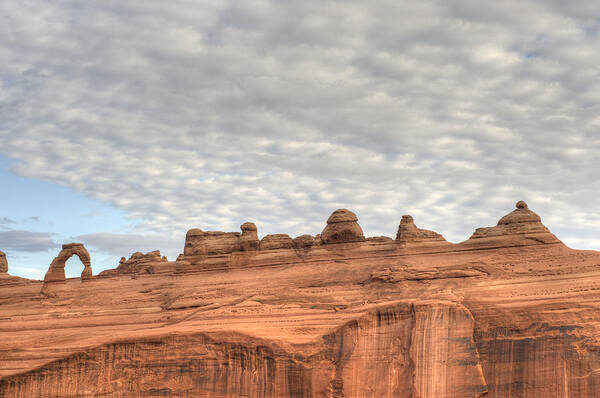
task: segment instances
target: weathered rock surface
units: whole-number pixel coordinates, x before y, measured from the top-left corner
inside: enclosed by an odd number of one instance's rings
[[[255,224],[250,222],[246,222],[239,227],[242,231],[242,235],[240,237],[240,242],[241,250],[246,251],[257,250],[259,246],[259,241],[257,232],[257,228]]]
[[[499,220],[496,226],[490,227],[477,228],[471,237],[473,239],[485,238],[510,235],[521,235],[525,234],[532,235],[547,235],[550,240],[557,240],[542,223],[540,216],[530,210],[524,201],[519,201],[516,205],[516,209]]]
[[[294,248],[294,243],[292,239],[289,235],[285,234],[270,234],[263,237],[260,242],[260,250],[288,249]]]
[[[92,278],[92,272],[90,256],[87,250],[82,243],[71,243],[62,245],[62,250],[50,265],[43,282],[62,282],[66,280],[64,268],[68,259],[74,255],[78,256],[84,266],[84,269],[81,274],[81,280],[87,280]]]
[[[4,274],[8,273],[8,262],[6,256],[4,252],[0,251],[0,274]]]
[[[354,213],[345,209],[338,209],[331,214],[327,221],[327,225],[321,233],[320,238],[323,244],[361,242],[365,240],[362,229],[358,223],[358,219]]]
[[[102,271],[97,276],[110,276],[132,274],[152,274],[156,272],[158,267],[159,268],[165,265],[168,261],[166,257],[162,256],[159,250],[155,250],[144,254],[140,252],[136,252],[131,255],[129,259],[122,257],[118,266],[116,269]]]
[[[455,244],[436,239],[413,245],[385,239],[342,245],[329,244],[287,248],[210,254],[207,248],[200,263],[189,263],[185,255],[176,263],[163,262],[166,272],[131,276],[118,274],[110,278],[93,277],[85,284],[70,278],[52,295],[40,295],[41,281],[0,279],[0,397],[126,396],[253,397],[549,398],[600,398],[600,252],[570,249],[548,232],[540,232],[532,215],[521,210],[499,226],[528,223],[530,227],[510,227],[501,234],[474,238]]]
[[[415,224],[412,216],[408,215],[403,215],[397,231],[396,240],[402,243],[409,242],[439,241],[445,241],[442,235],[433,231],[417,228]]]
[[[295,248],[300,249],[306,249],[311,247],[315,244],[315,240],[313,236],[308,234],[304,234],[306,235],[301,235],[293,239],[293,244]]]

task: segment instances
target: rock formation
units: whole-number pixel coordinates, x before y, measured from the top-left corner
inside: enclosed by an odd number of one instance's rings
[[[364,242],[355,218],[344,216],[345,227],[324,231],[323,245],[317,245],[321,237],[300,236],[278,250],[244,250],[240,234],[194,231],[186,236],[186,253],[175,262],[149,262],[161,266],[161,273],[113,274],[110,278],[92,277],[93,283],[66,280],[53,294],[39,295],[42,281],[0,278],[0,397],[63,397],[80,396],[294,397],[545,398],[600,398],[600,252],[570,249],[548,232],[534,213],[520,203],[516,211],[501,219],[499,225],[479,231],[478,236],[453,245],[434,233],[424,232],[405,219],[397,240],[372,238]],[[142,259],[162,260],[158,251],[143,255],[137,252],[116,269],[138,269]],[[290,242],[282,238],[268,238],[273,242]]]
[[[397,233],[396,237],[396,241],[403,243],[408,242],[439,241],[445,241],[442,235],[433,231],[417,228],[415,224],[412,216],[408,215],[403,215],[400,222]]]
[[[43,282],[62,282],[66,280],[64,268],[67,260],[73,255],[77,255],[83,264],[84,265],[84,269],[81,274],[81,280],[87,280],[92,278],[92,272],[90,256],[88,252],[85,248],[82,243],[71,243],[62,245],[62,250],[50,265]]]
[[[496,238],[510,236],[514,238],[525,237],[532,239],[541,239],[547,243],[554,242],[558,242],[558,239],[542,224],[540,216],[529,209],[527,204],[523,201],[516,202],[516,209],[510,213],[502,217],[494,227],[488,227],[478,228],[469,239]]]
[[[8,264],[5,253],[1,251],[0,252],[0,274],[4,274],[8,273]]]
[[[152,274],[156,272],[156,267],[168,262],[167,257],[162,257],[159,250],[155,250],[144,254],[140,252],[136,252],[131,255],[129,259],[122,257],[117,268],[112,270],[106,270],[99,273],[99,276],[112,276],[122,274]]]
[[[288,249],[292,248],[294,247],[294,243],[292,239],[289,235],[285,234],[270,234],[263,237],[260,242],[260,250]]]
[[[306,249],[312,247],[315,243],[315,241],[312,235],[305,234],[297,237],[293,239],[293,244],[295,248],[300,249]]]
[[[331,214],[327,221],[327,225],[321,233],[320,237],[323,244],[361,242],[365,240],[362,229],[358,223],[358,219],[354,213],[345,209],[338,209]]]
[[[246,222],[239,227],[242,231],[242,235],[240,237],[240,246],[242,251],[248,251],[257,250],[259,246],[259,241],[257,233],[257,228],[255,224],[250,222]]]

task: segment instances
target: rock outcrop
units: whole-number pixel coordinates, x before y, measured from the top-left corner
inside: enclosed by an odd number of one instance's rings
[[[338,209],[331,214],[327,221],[327,225],[321,233],[320,237],[323,244],[361,242],[365,240],[362,229],[358,223],[358,217],[352,212],[345,209]]]
[[[490,238],[508,236],[523,236],[528,235],[538,239],[546,241],[546,243],[559,241],[542,223],[539,215],[529,209],[527,204],[523,201],[516,202],[516,209],[510,213],[502,217],[494,227],[489,227],[477,228],[470,239]]]
[[[84,269],[81,274],[81,280],[87,280],[92,278],[92,272],[90,256],[88,252],[82,243],[71,243],[62,245],[62,250],[50,265],[43,282],[62,282],[66,281],[64,268],[68,259],[74,255],[78,256],[84,266]]]
[[[430,231],[423,232],[406,219],[396,241],[381,236],[358,242],[363,233],[341,234],[341,244],[333,246],[327,233],[321,246],[321,237],[269,238],[278,250],[245,250],[240,236],[254,229],[242,226],[242,234],[191,231],[186,242],[186,253],[175,262],[165,262],[158,252],[135,253],[116,269],[144,271],[144,263],[162,267],[162,272],[127,274],[114,273],[110,278],[93,277],[93,284],[69,279],[40,295],[41,281],[4,276],[0,280],[0,398],[89,396],[290,397],[549,398],[600,398],[600,251],[574,250],[552,240],[536,215],[520,203],[516,211],[501,219],[489,236],[476,237],[453,245]],[[65,257],[77,249],[67,246],[60,255],[64,270]],[[357,223],[347,216],[341,223]]]
[[[304,234],[306,235],[301,235],[293,239],[293,244],[295,248],[300,249],[307,249],[311,247],[315,244],[315,240],[313,236],[308,234]]]
[[[166,257],[162,256],[159,250],[155,250],[144,254],[140,252],[136,252],[131,255],[129,259],[122,257],[117,268],[113,270],[100,271],[99,276],[112,276],[122,274],[122,275],[131,274],[152,274],[156,272],[156,267],[159,267],[168,261]]]
[[[0,274],[4,274],[8,273],[8,264],[5,253],[1,251],[0,252]]]
[[[292,239],[289,235],[285,234],[270,234],[263,237],[260,242],[260,250],[288,249],[294,248],[294,243]]]
[[[223,254],[232,253],[232,252],[241,250],[240,237],[240,233],[236,232],[206,231],[206,232],[196,228],[197,229],[192,229],[187,232],[184,250],[184,256],[201,256]]]
[[[259,241],[257,232],[257,228],[255,224],[250,222],[246,222],[239,227],[242,231],[242,235],[240,237],[240,246],[242,251],[248,251],[257,250],[259,246]]]
[[[396,240],[401,243],[412,242],[441,241],[445,241],[442,235],[433,231],[417,228],[415,224],[412,216],[408,215],[403,215],[397,231]]]

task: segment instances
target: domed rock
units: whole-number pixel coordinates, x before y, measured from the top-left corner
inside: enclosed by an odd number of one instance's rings
[[[255,224],[250,222],[246,222],[240,226],[242,233],[240,237],[240,242],[241,250],[248,251],[257,250],[259,246],[259,241],[257,233],[257,228]]]
[[[397,233],[396,237],[396,241],[403,243],[404,242],[412,242],[435,241],[445,241],[444,237],[440,234],[433,231],[418,228],[415,224],[412,216],[408,215],[403,215],[400,222]]]
[[[523,201],[516,202],[516,209],[510,213],[502,217],[494,227],[487,227],[477,228],[470,239],[474,239],[507,235],[542,234],[547,234],[549,238],[548,242],[553,241],[558,241],[542,223],[539,215],[529,209],[527,204]]]
[[[315,240],[312,235],[306,234],[307,235],[302,235],[297,237],[293,239],[293,244],[295,248],[300,249],[304,249],[309,248],[313,246],[315,242]]]
[[[5,253],[1,251],[0,252],[0,274],[7,273],[8,273],[8,264]]]
[[[365,240],[362,229],[358,223],[358,217],[352,212],[345,209],[338,209],[332,213],[327,221],[327,225],[322,232],[320,237],[323,244],[361,242]]]
[[[269,234],[262,238],[260,242],[260,250],[288,249],[295,247],[292,239],[289,235],[285,234]]]

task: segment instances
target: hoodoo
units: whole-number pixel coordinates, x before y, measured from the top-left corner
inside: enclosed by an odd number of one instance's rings
[[[320,237],[323,244],[361,242],[365,240],[362,229],[358,223],[358,217],[352,212],[345,209],[338,209],[333,212],[327,221],[327,225],[321,233]]]
[[[408,215],[403,215],[398,229],[396,237],[396,241],[403,243],[408,242],[438,241],[445,241],[442,235],[433,231],[417,228],[415,224],[412,216]]]
[[[240,226],[242,233],[240,237],[240,246],[243,251],[248,251],[257,250],[259,246],[259,241],[257,232],[257,228],[255,224],[250,222],[246,222]]]

